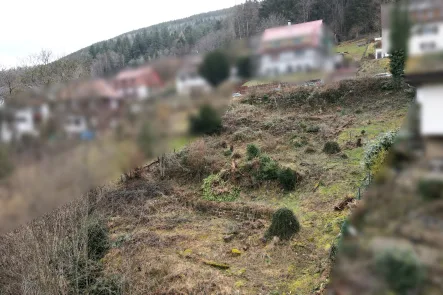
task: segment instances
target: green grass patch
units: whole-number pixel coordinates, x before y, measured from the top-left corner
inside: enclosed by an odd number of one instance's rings
[[[182,135],[184,136],[180,136],[174,137],[170,140],[168,145],[171,150],[179,150],[183,148],[195,139],[196,137],[188,135]]]
[[[364,39],[360,39],[362,40],[357,40],[346,42],[341,43],[340,45],[336,47],[336,52],[346,52],[350,55],[356,60],[360,60],[363,56],[364,53],[366,49],[366,45],[364,46],[358,46],[358,44],[366,43]]]

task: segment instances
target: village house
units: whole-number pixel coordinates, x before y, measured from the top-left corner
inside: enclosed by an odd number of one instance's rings
[[[420,133],[424,140],[425,146],[425,155],[428,160],[437,160],[443,164],[443,119],[441,115],[443,107],[443,2],[436,0],[422,0],[420,1],[412,1],[408,7],[413,23],[409,45],[409,55],[405,72],[407,81],[417,88],[417,95],[416,100],[419,107],[420,129]],[[384,6],[385,15],[389,17],[389,9],[387,13],[386,11],[390,6]],[[389,32],[389,26],[386,24],[385,31]],[[389,19],[385,19],[385,24],[389,23]]]
[[[21,141],[24,136],[37,137],[40,135],[40,129],[42,125],[48,121],[51,115],[49,105],[45,98],[38,93],[30,92],[16,97],[8,103],[2,104],[1,108],[2,118],[0,130],[0,142],[8,143],[14,140]]]
[[[151,97],[159,93],[163,88],[164,84],[159,74],[150,66],[144,66],[134,69],[129,69],[121,71],[112,81],[112,85],[116,92],[119,98],[134,98],[139,100],[143,100]]]
[[[435,52],[443,50],[443,1],[439,0],[411,0],[407,8],[409,11],[410,19],[413,24],[409,43],[409,54],[413,56]],[[389,56],[390,46],[390,30],[391,12],[392,4],[386,4],[381,6],[382,28],[382,49],[377,51],[377,58]]]
[[[259,61],[258,76],[275,76],[294,73],[318,71],[329,72],[333,70],[335,66],[334,47],[334,35],[325,25],[322,20],[292,25],[290,23],[286,26],[272,28],[265,30],[260,41],[259,52]]]
[[[179,70],[176,77],[176,90],[179,95],[186,96],[190,96],[194,94],[201,93],[207,93],[211,91],[211,87],[209,83],[198,73],[198,68],[202,61],[202,56],[188,56],[184,61],[182,66]]]
[[[77,136],[88,131],[95,130],[93,131],[103,130],[114,126],[115,122],[122,114],[122,110],[124,105],[122,99],[118,97],[117,93],[107,81],[103,79],[98,79],[90,81],[79,81],[70,83],[61,89],[56,96],[54,110],[57,117],[57,121],[62,125],[64,130],[69,137]]]

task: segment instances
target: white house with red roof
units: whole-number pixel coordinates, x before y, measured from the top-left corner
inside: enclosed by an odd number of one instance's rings
[[[128,69],[120,72],[114,79],[112,83],[114,88],[117,92],[119,97],[130,97],[134,98],[143,99],[147,98],[151,96],[157,92],[162,88],[164,84],[159,75],[151,66],[145,66],[134,69]]]
[[[323,71],[332,71],[334,68],[334,36],[330,30],[326,27],[322,20],[316,21],[267,29],[263,34],[261,39],[259,51],[260,59],[259,57],[260,64],[258,70],[259,76],[275,76],[300,72]]]

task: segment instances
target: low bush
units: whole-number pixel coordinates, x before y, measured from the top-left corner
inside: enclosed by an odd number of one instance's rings
[[[294,100],[297,102],[302,103],[306,102],[307,100],[310,96],[312,92],[312,90],[307,87],[299,87],[294,91],[292,91],[287,95],[289,99]]]
[[[390,289],[400,294],[418,294],[417,291],[422,284],[424,279],[424,269],[418,259],[411,250],[391,249],[387,249],[376,256],[376,269],[378,274],[381,275],[388,285]]]
[[[221,118],[214,108],[209,105],[205,105],[200,108],[199,114],[196,116],[190,116],[190,130],[192,134],[199,135],[203,134],[210,135],[216,133],[220,131],[222,127],[222,123]]]
[[[285,169],[280,170],[278,174],[278,179],[280,183],[285,190],[290,191],[295,189],[297,180],[297,176],[296,172],[289,168],[285,168]]]
[[[102,262],[80,259],[74,269],[68,271],[67,276],[70,290],[69,294],[79,294],[102,295],[119,295],[124,293],[123,288],[124,284],[122,280],[116,276],[105,276],[103,272],[103,267]]]
[[[339,144],[336,142],[330,141],[332,142],[328,142],[324,145],[323,152],[325,152],[326,154],[330,154],[330,155],[338,153],[341,151]]]
[[[336,239],[332,245],[329,251],[329,258],[331,262],[335,262],[336,261],[339,250],[340,245],[341,241],[341,239]]]
[[[439,179],[428,179],[424,178],[419,181],[418,186],[418,190],[421,196],[426,199],[431,200],[442,198],[443,194],[443,180]]]
[[[297,219],[292,210],[285,208],[281,208],[273,214],[271,226],[268,229],[265,234],[265,239],[269,239],[275,236],[279,237],[282,240],[288,240],[292,238],[300,229],[300,225]]]
[[[320,127],[318,126],[309,126],[306,130],[307,133],[318,133],[320,131]]]
[[[240,194],[240,190],[238,188],[234,187],[222,179],[219,174],[212,174],[203,180],[202,191],[203,189],[203,199],[210,201],[225,202],[230,202],[234,201],[238,198]]]
[[[107,227],[104,221],[97,217],[94,216],[89,218],[87,226],[87,233],[88,241],[87,246],[88,254],[88,258],[92,260],[97,261],[104,257],[107,251],[109,250],[110,246],[109,232]]]
[[[397,131],[390,131],[380,136],[375,140],[366,148],[363,161],[366,168],[370,170],[376,161],[380,162],[381,161],[383,162],[384,158],[380,160],[379,155],[383,150],[387,151],[391,148],[395,141],[397,135]]]
[[[72,291],[78,291],[76,292],[72,292],[72,294],[78,293],[79,294],[88,294],[89,289],[93,286],[100,277],[102,273],[103,269],[103,265],[98,261],[94,261],[90,260],[80,257],[81,258],[66,267],[69,267],[63,271],[65,272],[68,280],[69,289]]]
[[[123,289],[123,282],[118,277],[114,276],[110,276],[108,277],[99,277],[95,282],[95,283],[90,286],[88,294],[93,295],[117,295],[124,294]]]
[[[305,146],[309,144],[309,142],[306,138],[302,137],[301,136],[300,140],[296,141],[293,142],[293,146],[297,148],[299,148]]]
[[[258,147],[256,145],[252,144],[248,144],[247,149],[247,159],[250,160],[251,160],[259,156],[260,155],[260,151]]]
[[[259,164],[260,166],[257,177],[260,180],[276,180],[278,177],[278,173],[279,175],[280,168],[277,162],[272,159],[267,155],[266,154],[262,154],[259,158]]]
[[[381,150],[375,157],[372,162],[370,169],[372,175],[376,175],[382,171],[385,165],[385,161],[388,153],[389,152],[385,150]]]

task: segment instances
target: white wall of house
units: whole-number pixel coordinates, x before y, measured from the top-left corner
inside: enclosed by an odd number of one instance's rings
[[[438,52],[443,50],[443,22],[433,22],[435,23],[430,23],[419,26],[415,26],[412,30],[412,34],[411,39],[409,43],[409,51],[411,56]]]
[[[198,89],[204,92],[208,92],[212,89],[211,88],[208,82],[202,77],[198,75],[180,74],[179,74],[176,79],[176,90],[179,95],[183,95],[188,96],[190,95],[193,89]]]
[[[138,87],[136,91],[137,93],[137,98],[141,99],[145,99],[149,97],[150,95],[149,87],[147,86],[142,85]]]
[[[443,84],[441,85],[430,85],[422,86],[417,89],[417,101],[420,105],[421,115],[420,113],[421,123],[421,134],[424,136],[443,136],[443,118],[442,114],[443,106],[443,101],[442,97],[443,89]]]
[[[436,52],[443,51],[443,22],[433,22],[435,23],[430,23],[418,25],[413,26],[411,30],[411,36],[409,42],[409,56],[416,56]],[[383,44],[382,42],[383,57],[387,57],[391,46],[390,43],[390,29],[383,29],[382,34]],[[422,32],[418,31],[423,28]]]
[[[390,49],[390,29],[385,28],[383,29],[382,30],[382,58],[387,57],[389,53]]]
[[[50,111],[49,106],[48,104],[44,104],[40,106],[40,111],[42,118],[43,122],[45,122],[49,119],[50,115]]]
[[[38,132],[36,128],[35,128],[33,115],[34,113],[32,109],[33,108],[24,108],[26,109],[21,109],[16,111],[14,115],[14,127],[16,134],[19,139],[22,138],[23,135],[27,135],[38,136]]]
[[[306,72],[310,70],[321,70],[326,67],[329,68],[333,67],[333,60],[327,60],[323,54],[319,50],[312,48],[308,49],[302,50],[292,50],[284,51],[276,55],[266,54],[262,55],[261,58],[259,73],[262,76],[272,76],[298,72]]]

